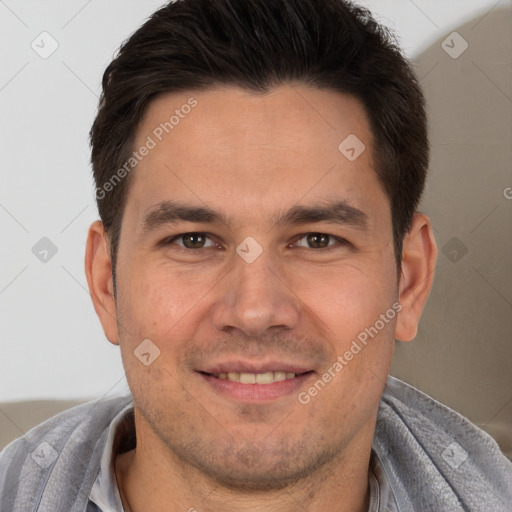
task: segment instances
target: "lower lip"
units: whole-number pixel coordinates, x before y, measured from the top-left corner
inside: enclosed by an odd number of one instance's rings
[[[292,378],[268,384],[243,384],[239,382],[234,382],[227,379],[221,379],[202,373],[198,373],[201,378],[216,392],[227,396],[238,401],[249,402],[265,402],[292,394],[297,393],[306,380],[308,380],[313,376],[313,372],[309,372]]]

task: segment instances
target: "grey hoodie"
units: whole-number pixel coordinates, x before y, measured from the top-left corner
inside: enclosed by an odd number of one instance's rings
[[[400,512],[512,512],[512,464],[501,452],[497,444],[490,436],[457,413],[411,386],[390,376],[381,400],[375,434],[372,448],[377,454]],[[90,493],[99,471],[111,421],[123,408],[132,403],[132,396],[104,398],[74,407],[44,422],[7,446],[0,454],[0,512],[86,512]]]

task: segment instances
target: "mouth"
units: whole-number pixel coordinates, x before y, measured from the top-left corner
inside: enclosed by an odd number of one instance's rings
[[[273,367],[269,365],[264,368],[250,368],[245,365],[230,365],[231,367],[224,366],[196,372],[208,389],[215,394],[236,402],[249,403],[268,403],[277,399],[296,394],[305,383],[314,376],[315,372],[306,368],[292,367],[288,365],[277,365]]]
[[[215,373],[199,372],[205,375],[218,379],[244,384],[259,384],[266,385],[293,379],[298,376],[300,376],[313,372],[302,372],[298,373],[280,370],[276,371],[269,371],[261,373],[235,372],[223,372]]]

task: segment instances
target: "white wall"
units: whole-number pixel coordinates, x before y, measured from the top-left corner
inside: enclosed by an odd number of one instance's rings
[[[97,217],[89,159],[88,134],[95,112],[102,74],[117,48],[162,2],[153,0],[77,1],[6,0],[0,3],[0,112],[1,174],[0,207],[1,240],[0,249],[0,401],[34,398],[87,398],[124,390],[126,386],[118,349],[106,340],[88,294],[83,264],[87,227]],[[484,24],[496,9],[510,5],[510,1],[482,0],[388,0],[360,1],[376,12],[382,21],[396,30],[408,55],[417,57],[434,45],[439,58],[450,59],[455,67],[460,63],[445,55],[439,44],[449,33],[468,22]],[[43,46],[38,35],[45,30],[58,42],[58,48],[48,59],[43,59],[30,47],[33,40]],[[31,248],[43,237],[49,237],[58,252],[46,263],[39,262]],[[510,291],[500,286],[500,275],[490,279],[501,294],[511,300]],[[481,208],[471,219],[476,225],[493,207]],[[438,212],[434,216],[439,233],[447,216]],[[452,263],[440,253],[441,264],[450,272]],[[433,70],[428,78],[439,83],[445,79]],[[464,197],[465,183],[460,183],[460,196]],[[501,208],[509,213],[511,200]],[[466,310],[462,309],[461,317],[453,321],[461,323]],[[432,313],[424,322],[436,322]],[[45,40],[44,47],[50,49],[50,40]],[[467,102],[482,101],[469,96]],[[435,282],[440,291],[443,282]]]

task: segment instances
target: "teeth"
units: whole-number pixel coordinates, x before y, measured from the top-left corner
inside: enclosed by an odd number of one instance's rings
[[[255,382],[258,384],[268,384],[274,382],[274,373],[272,372],[268,372],[264,373],[255,375]]]
[[[256,374],[250,373],[243,373],[233,372],[214,374],[212,375],[223,380],[229,380],[235,382],[239,382],[243,384],[269,384],[294,378],[297,374],[290,372],[276,371],[274,372],[268,372]]]
[[[256,376],[255,374],[245,373],[240,373],[239,375],[239,379],[240,383],[245,384],[255,384],[256,382]]]

